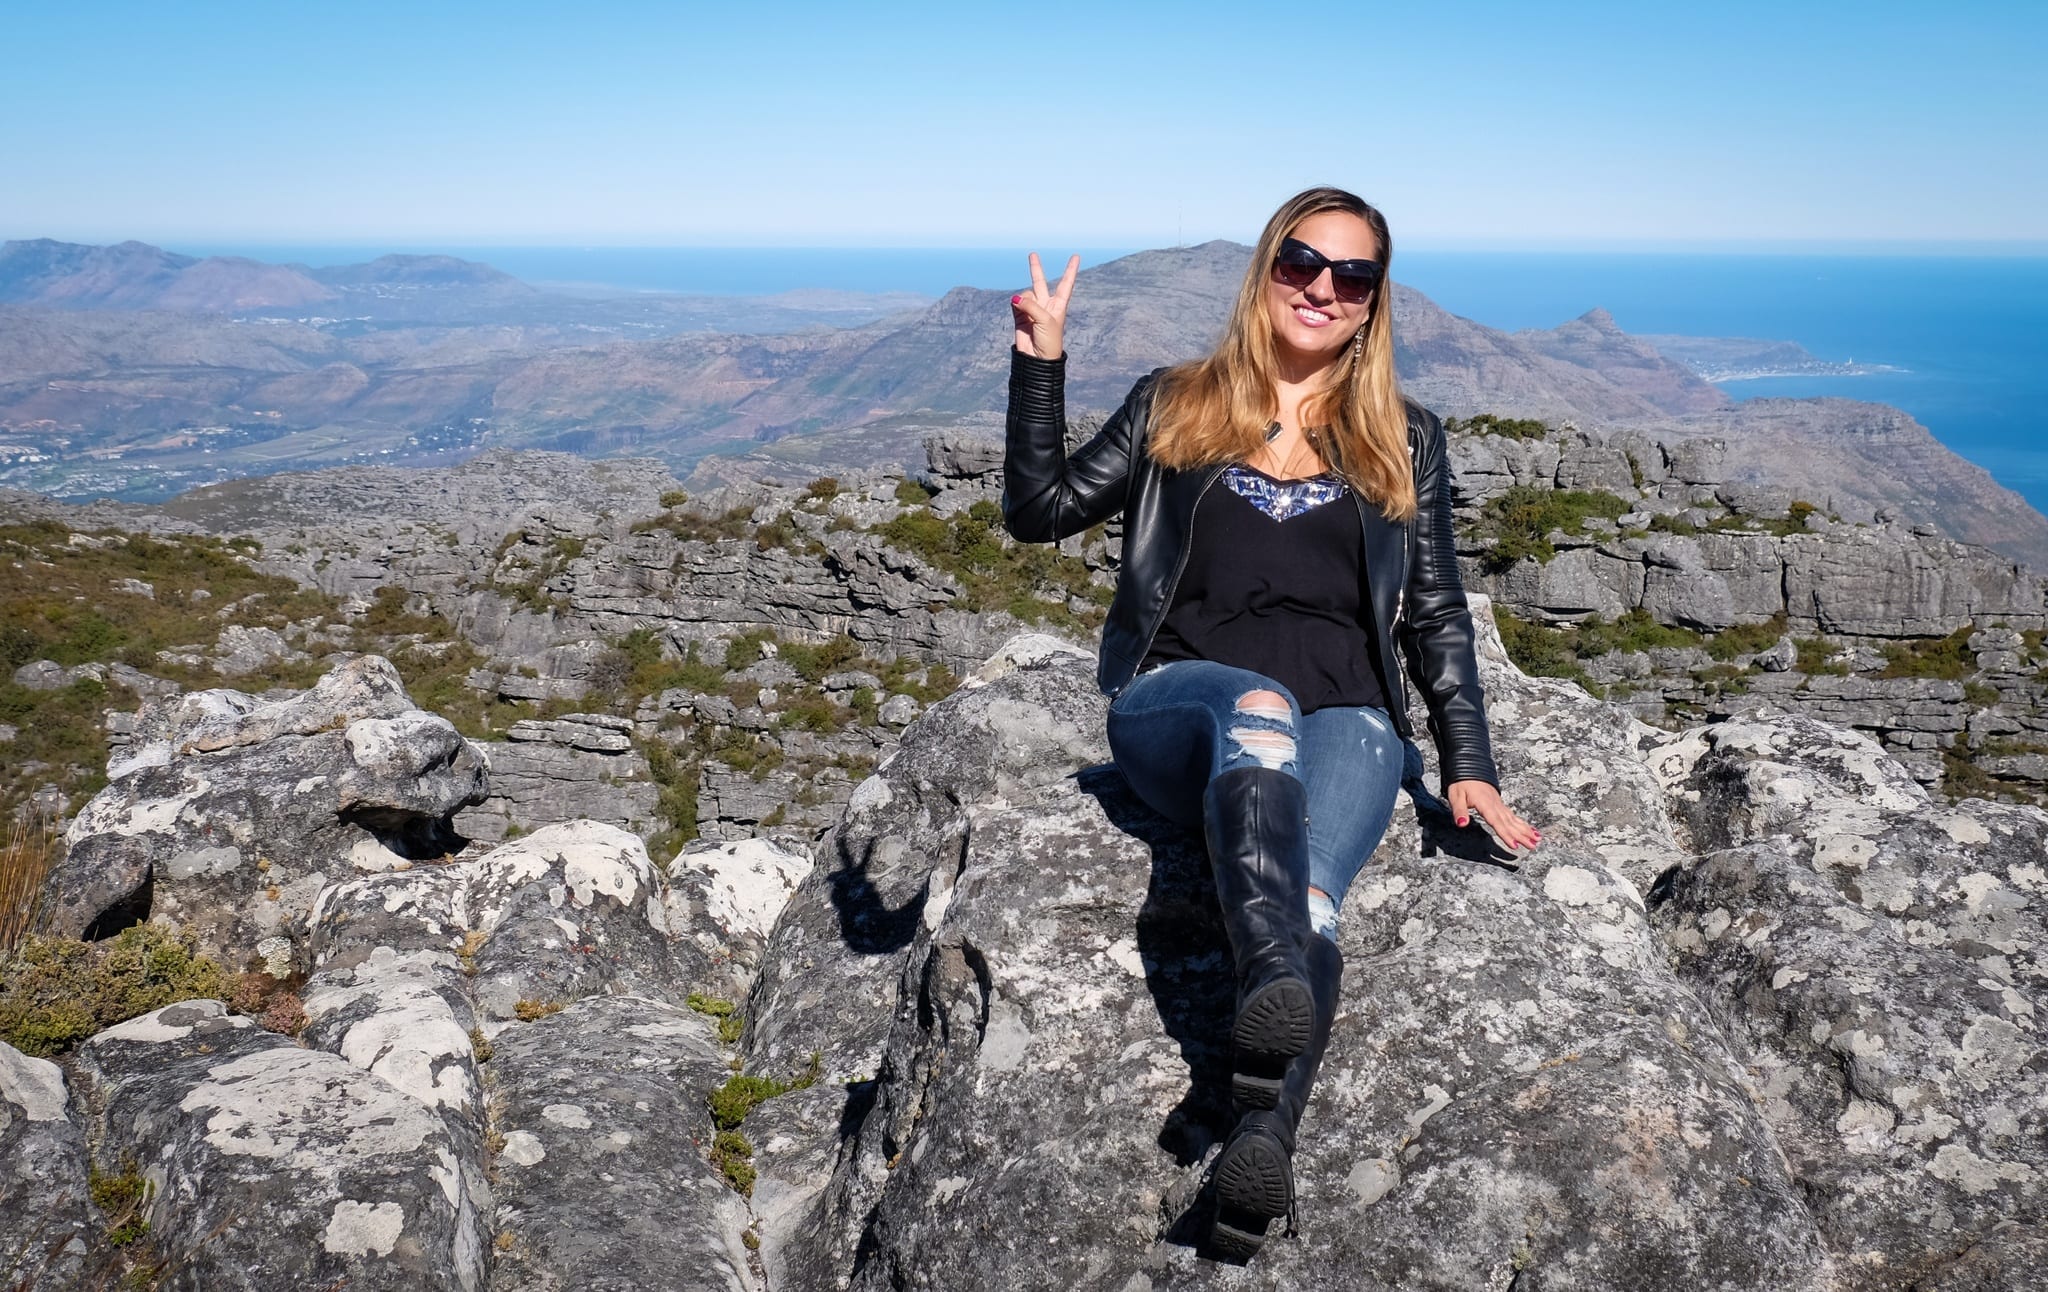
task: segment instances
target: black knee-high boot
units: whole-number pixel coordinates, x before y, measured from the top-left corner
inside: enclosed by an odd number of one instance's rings
[[[1276,1085],[1279,1065],[1308,1046],[1314,1007],[1303,961],[1303,942],[1310,934],[1307,908],[1308,848],[1306,788],[1298,778],[1278,770],[1254,767],[1228,770],[1211,781],[1204,795],[1205,833],[1221,909],[1235,963],[1238,999],[1233,1030],[1234,1061],[1241,1071],[1269,1073]]]
[[[1211,1242],[1223,1255],[1244,1259],[1256,1252],[1263,1242],[1267,1223],[1292,1211],[1294,1193],[1291,1159],[1297,1143],[1297,1132],[1328,1042],[1337,1006],[1344,959],[1334,943],[1318,935],[1310,935],[1306,951],[1314,1005],[1311,1035],[1305,1051],[1288,1061],[1272,1107],[1244,1112],[1217,1162],[1214,1176],[1218,1209]]]

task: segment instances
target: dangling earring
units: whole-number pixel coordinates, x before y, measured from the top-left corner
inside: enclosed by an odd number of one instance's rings
[[[1354,335],[1354,341],[1352,347],[1354,363],[1362,357],[1363,342],[1365,338],[1366,326],[1361,325]]]

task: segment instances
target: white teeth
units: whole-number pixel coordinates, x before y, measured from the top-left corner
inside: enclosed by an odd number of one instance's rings
[[[1306,307],[1296,307],[1296,314],[1306,321],[1318,323],[1327,322],[1330,316],[1316,310]]]

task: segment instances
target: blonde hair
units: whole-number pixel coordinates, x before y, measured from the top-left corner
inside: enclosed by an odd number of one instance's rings
[[[1336,210],[1364,219],[1376,240],[1382,265],[1391,263],[1391,237],[1380,211],[1340,188],[1318,187],[1295,195],[1272,216],[1258,241],[1221,342],[1208,357],[1176,367],[1161,375],[1153,400],[1147,451],[1158,464],[1179,471],[1248,460],[1257,454],[1278,411],[1276,350],[1273,326],[1262,297],[1280,245],[1306,218]],[[1412,519],[1417,507],[1407,442],[1407,416],[1395,371],[1390,283],[1384,276],[1373,294],[1367,324],[1338,364],[1343,373],[1303,405],[1302,422],[1325,465],[1396,522]]]

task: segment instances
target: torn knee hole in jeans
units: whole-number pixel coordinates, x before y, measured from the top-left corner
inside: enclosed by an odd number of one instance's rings
[[[1227,733],[1240,755],[1251,758],[1264,768],[1279,769],[1292,763],[1296,755],[1292,710],[1284,698],[1271,691],[1253,691],[1240,698],[1235,711],[1260,725],[1235,725]]]

